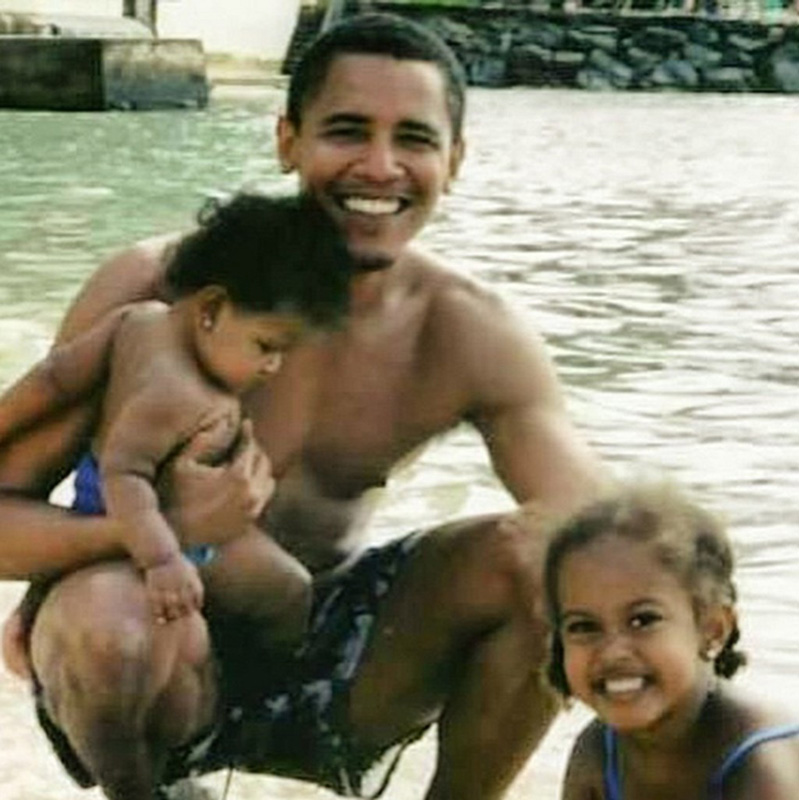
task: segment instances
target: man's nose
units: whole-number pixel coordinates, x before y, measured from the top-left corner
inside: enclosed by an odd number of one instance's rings
[[[379,181],[387,181],[392,180],[402,175],[402,169],[396,150],[392,141],[386,137],[375,137],[366,144],[361,159],[360,166],[364,174],[372,180]]]

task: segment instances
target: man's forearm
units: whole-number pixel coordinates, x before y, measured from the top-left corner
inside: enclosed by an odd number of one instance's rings
[[[28,580],[57,573],[71,571],[100,560],[126,556],[120,543],[119,524],[110,518],[81,516],[38,500],[31,500],[7,494],[0,496],[0,580]]]

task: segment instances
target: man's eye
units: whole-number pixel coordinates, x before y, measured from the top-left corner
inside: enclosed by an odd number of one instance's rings
[[[439,147],[438,140],[434,137],[428,134],[413,132],[407,132],[399,135],[398,138],[403,145],[420,149],[432,149],[437,150]]]
[[[325,130],[324,134],[326,138],[336,140],[352,141],[364,139],[366,135],[365,131],[361,128],[350,126],[337,126]]]

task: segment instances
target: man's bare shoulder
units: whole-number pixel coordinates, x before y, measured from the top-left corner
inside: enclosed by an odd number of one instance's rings
[[[405,262],[408,274],[428,296],[428,317],[429,345],[440,348],[463,375],[470,374],[498,387],[507,387],[509,378],[514,375],[527,384],[519,389],[526,394],[531,388],[528,379],[539,389],[552,380],[550,360],[545,343],[528,310],[508,294],[476,277],[452,268],[428,253],[415,250],[410,251]]]
[[[407,281],[418,289],[428,293],[433,304],[431,310],[440,322],[451,324],[495,321],[530,326],[530,320],[516,302],[506,293],[463,270],[458,270],[430,252],[417,248],[409,248],[402,262]]]
[[[118,252],[107,258],[85,283],[67,311],[57,337],[58,341],[68,340],[88,328],[111,310],[130,303],[163,297],[163,277],[170,247],[180,238],[181,233],[171,233],[142,240],[132,246]]]
[[[563,800],[597,800],[604,796],[603,789],[603,726],[595,719],[580,732],[574,744],[568,760],[563,790]]]

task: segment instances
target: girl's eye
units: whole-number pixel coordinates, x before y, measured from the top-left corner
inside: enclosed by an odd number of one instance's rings
[[[642,611],[633,615],[630,620],[630,627],[639,630],[649,628],[662,620],[662,615],[655,611]]]
[[[600,628],[598,624],[592,620],[585,619],[567,621],[562,627],[562,636],[572,638],[584,638],[590,636],[599,632]]]

